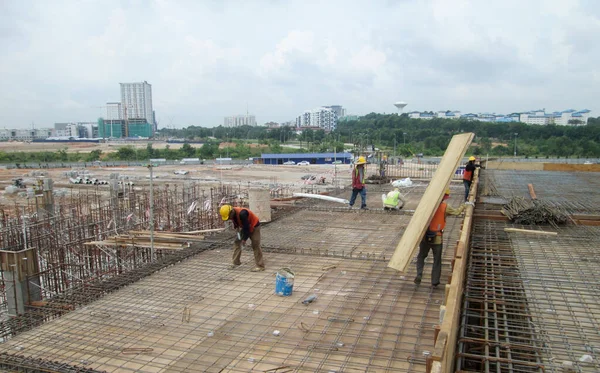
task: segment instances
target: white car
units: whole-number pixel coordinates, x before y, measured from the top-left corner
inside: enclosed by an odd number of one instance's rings
[[[298,162],[297,165],[305,166],[310,165],[310,162],[306,161],[300,161],[302,162]]]
[[[282,164],[284,165],[295,165],[295,162],[293,161],[287,161]]]

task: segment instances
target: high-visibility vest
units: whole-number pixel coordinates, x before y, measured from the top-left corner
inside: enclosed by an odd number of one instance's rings
[[[471,168],[471,170],[467,170],[467,168],[465,168],[464,172],[463,173],[463,180],[470,181],[472,181],[473,175],[474,165],[470,162],[469,162],[466,167],[469,167],[469,165],[473,166]]]
[[[472,172],[471,170],[467,171],[466,168],[463,174],[463,180],[472,181],[473,170]]]
[[[240,214],[242,210],[246,210],[248,212],[249,226],[250,226],[249,233],[252,233],[259,222],[259,220],[258,216],[248,209],[239,207],[233,207],[234,212],[235,210],[236,215],[234,221],[234,225],[236,228],[241,227],[243,227],[240,217]]]
[[[385,206],[392,207],[396,207],[398,204],[399,200],[400,192],[396,190],[395,190],[388,192],[383,202]]]
[[[429,226],[429,230],[436,232],[436,235],[441,236],[446,224],[446,210],[447,204],[444,202],[442,202],[436,211],[432,220]]]
[[[363,175],[361,180],[360,173],[359,167],[355,167],[352,179],[352,187],[358,189],[362,189],[364,185],[365,173],[365,169],[363,165],[362,171]]]

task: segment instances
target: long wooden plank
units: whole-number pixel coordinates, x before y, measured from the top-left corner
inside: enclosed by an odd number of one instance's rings
[[[439,165],[421,200],[398,245],[387,267],[393,268],[399,271],[405,271],[413,256],[419,243],[425,232],[443,196],[444,191],[449,184],[458,167],[461,160],[474,137],[474,133],[464,133],[453,137],[443,156]]]
[[[504,228],[505,233],[506,232],[519,233],[533,234],[548,235],[558,235],[558,233],[556,232],[548,231],[530,230],[515,228]]]

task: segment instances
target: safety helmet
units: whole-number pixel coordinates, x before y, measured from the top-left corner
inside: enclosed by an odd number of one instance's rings
[[[473,156],[470,156],[469,159],[469,161],[474,161],[477,159]]]
[[[364,156],[359,156],[359,157],[356,163],[358,165],[362,164],[366,164],[367,162]]]
[[[229,216],[231,212],[233,209],[231,205],[226,204],[226,205],[221,206],[220,211],[219,210],[222,220],[225,221],[229,220]]]

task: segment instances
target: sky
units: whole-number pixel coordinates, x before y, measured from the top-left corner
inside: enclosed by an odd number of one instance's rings
[[[600,0],[385,0],[361,1],[347,0],[255,0],[70,0],[0,0],[0,126],[7,128],[52,127],[55,122],[94,121],[106,112],[105,103],[120,100],[119,82],[147,81],[152,84],[153,104],[160,127],[215,126],[222,124],[224,116],[249,113],[257,116],[257,123],[291,121],[305,110],[327,105],[343,105],[349,114],[394,113],[394,101],[407,101],[406,111],[418,110],[507,113],[544,108],[548,111],[588,108],[594,116],[600,116]]]

